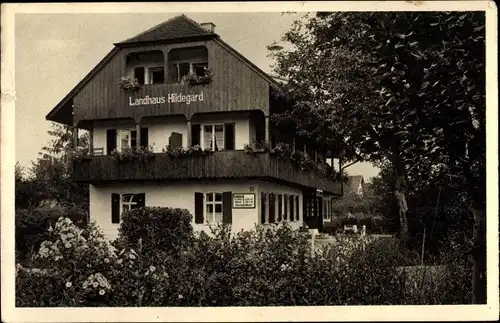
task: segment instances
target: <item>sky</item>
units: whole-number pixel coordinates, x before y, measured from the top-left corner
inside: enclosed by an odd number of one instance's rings
[[[30,167],[31,161],[36,159],[43,146],[49,144],[50,138],[47,132],[51,126],[51,122],[45,119],[46,114],[113,48],[113,43],[127,39],[179,14],[170,12],[157,14],[147,13],[116,13],[112,14],[102,13],[15,14],[15,77],[16,95],[15,112],[16,160],[24,167]],[[226,42],[267,73],[271,73],[273,60],[267,57],[268,53],[266,46],[280,39],[299,15],[284,15],[270,12],[260,13],[197,13],[191,12],[186,15],[199,23],[212,22],[216,25],[215,31]],[[367,163],[358,163],[345,170],[351,175],[363,175],[367,180],[378,174],[378,169]]]

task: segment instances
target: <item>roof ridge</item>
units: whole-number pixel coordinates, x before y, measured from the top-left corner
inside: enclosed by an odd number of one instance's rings
[[[121,41],[118,43],[125,43],[144,35],[174,20],[181,18],[183,18],[193,23],[194,22],[199,27],[204,30],[200,25],[188,17],[184,14],[180,14],[158,24],[134,36],[126,39],[126,40]]]

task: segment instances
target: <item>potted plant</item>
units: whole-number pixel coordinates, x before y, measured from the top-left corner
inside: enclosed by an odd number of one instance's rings
[[[213,74],[208,67],[204,67],[204,75],[200,76],[193,72],[188,73],[187,75],[183,76],[182,81],[183,83],[187,83],[191,85],[207,84],[211,82]]]
[[[119,87],[124,90],[127,91],[132,91],[136,90],[140,88],[140,85],[137,79],[130,76],[124,76],[126,77],[121,77],[119,84]]]

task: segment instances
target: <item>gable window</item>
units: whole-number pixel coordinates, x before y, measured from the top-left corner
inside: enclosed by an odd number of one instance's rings
[[[213,224],[222,223],[222,192],[211,192],[205,194],[205,208],[204,219],[207,224]]]
[[[150,67],[146,69],[146,84],[155,84],[164,83],[165,78],[164,75],[164,68],[163,66],[160,66],[156,67]]]
[[[183,48],[171,50],[168,55],[168,81],[171,83],[176,83],[181,82],[183,77],[191,73],[200,76],[205,76],[205,70],[208,66],[208,51],[206,47],[202,46],[197,47]]]
[[[142,85],[157,84],[165,83],[165,64],[163,52],[155,49],[154,51],[138,52],[128,54],[126,60],[127,75],[132,76],[137,79],[138,83]]]

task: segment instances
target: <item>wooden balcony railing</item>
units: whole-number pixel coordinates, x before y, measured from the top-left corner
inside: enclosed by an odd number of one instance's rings
[[[341,182],[325,177],[320,171],[303,171],[293,166],[290,160],[283,158],[279,159],[267,152],[253,153],[237,150],[239,151],[222,151],[209,153],[205,155],[175,157],[164,153],[158,153],[148,159],[141,160],[119,161],[112,156],[93,156],[74,163],[73,176],[74,181],[84,183],[101,183],[115,181],[177,180],[226,179],[260,179],[305,188],[316,188],[330,193],[341,194]]]

